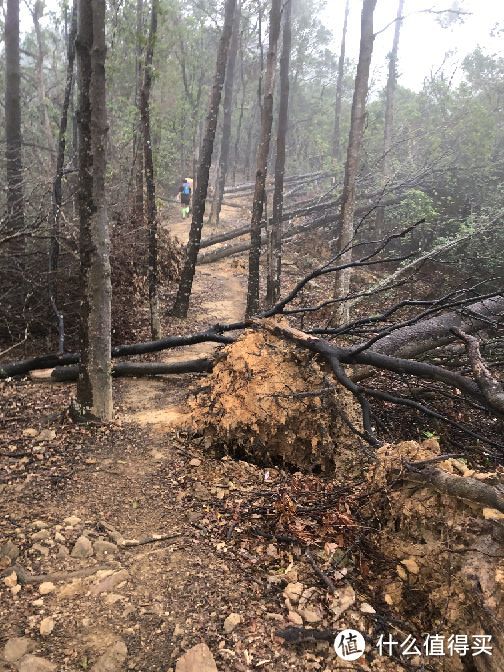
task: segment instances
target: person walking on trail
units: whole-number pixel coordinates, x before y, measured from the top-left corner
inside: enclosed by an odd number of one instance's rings
[[[183,219],[189,216],[191,209],[192,185],[192,180],[189,178],[184,178],[183,182],[179,188],[179,192],[181,208],[181,215]]]

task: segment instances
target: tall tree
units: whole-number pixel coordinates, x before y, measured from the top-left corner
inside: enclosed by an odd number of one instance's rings
[[[383,151],[382,172],[381,178],[382,182],[382,188],[386,188],[387,183],[391,176],[391,156],[393,135],[394,117],[394,109],[395,97],[397,86],[397,65],[399,41],[403,15],[404,0],[399,0],[393,40],[392,49],[389,55],[388,75],[387,79],[384,121]],[[383,230],[385,211],[384,207],[377,208],[376,225],[376,231],[380,234]]]
[[[144,221],[144,153],[142,149],[141,135],[138,131],[139,126],[142,127],[141,108],[142,73],[143,31],[143,0],[137,0],[136,46],[135,60],[136,80],[136,104],[139,112],[140,124],[136,123],[135,126],[133,148],[134,146],[134,154],[133,161],[135,177],[134,208],[134,220],[136,226],[142,226]]]
[[[21,78],[19,36],[19,0],[7,0],[7,8],[5,22],[5,120],[7,199],[7,217],[9,228],[18,231],[24,228],[24,208],[22,162],[21,109],[20,86]]]
[[[152,0],[150,29],[145,59],[144,79],[140,95],[140,102],[144,149],[144,161],[147,192],[148,256],[148,278],[151,334],[153,339],[160,339],[161,329],[159,314],[158,283],[158,222],[155,192],[154,166],[152,149],[150,119],[150,94],[152,82],[153,60],[153,54],[157,31],[158,0]]]
[[[374,41],[373,18],[376,0],[363,0],[361,19],[361,31],[359,57],[355,81],[351,115],[351,120],[340,215],[339,230],[334,251],[340,255],[340,263],[349,263],[352,258],[352,243],[354,232],[354,220],[356,193],[356,186],[364,128],[368,87],[369,73]],[[334,298],[342,300],[349,292],[351,272],[349,267],[336,274]],[[334,317],[337,323],[347,322],[349,318],[349,310],[345,301],[340,301],[336,306]]]
[[[240,22],[241,14],[241,2],[239,2],[235,14],[232,36],[229,49],[224,88],[223,113],[222,136],[217,174],[216,189],[212,205],[212,211],[210,217],[210,221],[218,225],[220,216],[228,168],[231,139],[231,130],[233,103],[233,97],[235,74],[235,67],[239,41]]]
[[[67,139],[68,113],[73,91],[75,51],[75,42],[77,31],[77,0],[73,0],[71,20],[67,41],[67,59],[66,80],[63,103],[61,112],[58,137],[56,163],[56,172],[53,184],[52,197],[52,208],[51,231],[49,246],[49,275],[48,279],[49,301],[57,321],[59,341],[59,353],[64,350],[64,330],[63,315],[58,306],[56,279],[55,275],[59,265],[60,237],[60,217],[62,205],[62,187]]]
[[[333,134],[333,157],[338,165],[341,159],[341,130],[340,132],[343,83],[345,59],[346,47],[346,38],[348,21],[349,7],[349,0],[346,0],[344,19],[338,64],[338,68],[336,88],[334,125]]]
[[[80,368],[77,386],[77,411],[81,416],[95,418],[106,421],[112,418],[111,349],[111,292],[110,245],[105,190],[107,128],[105,63],[106,57],[105,26],[105,0],[79,0],[77,41],[79,92],[79,198],[81,285]]]
[[[273,203],[271,225],[269,233],[268,250],[267,303],[270,307],[278,300],[280,295],[281,277],[281,249],[284,179],[285,173],[286,141],[288,122],[289,96],[289,74],[292,37],[291,22],[291,8],[293,0],[286,0],[283,10],[282,48],[280,60],[280,80],[279,103],[275,167]]]
[[[200,245],[206,199],[208,190],[209,174],[211,164],[222,90],[225,77],[227,59],[231,37],[234,16],[236,8],[236,0],[226,0],[223,30],[220,38],[217,56],[216,69],[207,118],[195,190],[193,197],[193,214],[183,269],[176,299],[172,313],[178,317],[186,317],[187,315],[198,253]]]
[[[256,175],[252,211],[251,223],[248,283],[246,312],[247,316],[253,315],[259,311],[260,276],[261,225],[266,196],[266,188],[267,167],[271,136],[273,113],[274,78],[277,59],[277,46],[280,32],[282,0],[272,0],[269,22],[269,41],[261,116],[261,135],[256,160]]]

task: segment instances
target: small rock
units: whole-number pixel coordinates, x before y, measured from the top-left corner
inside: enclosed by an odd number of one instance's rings
[[[287,599],[289,599],[292,604],[297,604],[305,588],[305,587],[300,581],[295,583],[289,583],[286,587],[283,592],[283,596]]]
[[[129,578],[129,574],[126,569],[121,569],[123,570],[118,571],[105,578],[98,583],[91,586],[90,591],[92,595],[97,595],[103,592],[111,592],[111,591]]]
[[[363,602],[360,607],[360,611],[363,613],[373,614],[377,612],[375,610],[369,603]]]
[[[57,668],[56,669],[56,665],[45,659],[41,657],[28,654],[21,659],[18,664],[18,672],[55,672]]]
[[[54,628],[55,622],[52,617],[46,617],[41,621],[39,629],[40,635],[47,636],[51,634]]]
[[[54,591],[55,587],[54,583],[50,582],[44,582],[40,584],[39,589],[39,593],[42,595],[46,595]]]
[[[408,571],[409,572],[416,575],[419,574],[420,569],[419,566],[414,558],[410,557],[401,561],[401,564],[405,566]]]
[[[77,525],[81,522],[81,518],[80,518],[76,516],[70,516],[64,519],[64,523],[69,526],[73,527]]]
[[[203,642],[190,649],[177,660],[175,672],[218,672],[216,664],[212,653],[206,644]]]
[[[93,555],[93,547],[91,542],[85,535],[81,535],[77,540],[71,552],[71,557],[79,559],[82,559],[90,557]]]
[[[201,459],[197,458],[194,458],[190,460],[189,465],[194,467],[198,467],[200,466],[202,462]]]
[[[128,653],[127,647],[123,640],[118,640],[112,647],[108,648],[106,652],[101,656],[91,669],[91,672],[116,672],[122,668]]]
[[[313,608],[306,608],[298,611],[304,621],[308,623],[318,623],[323,619],[323,615],[319,609]]]
[[[175,637],[179,637],[183,635],[184,633],[184,629],[177,623],[174,628],[172,637],[173,635],[174,639]]]
[[[38,519],[34,521],[31,524],[33,528],[38,530],[42,530],[48,527],[48,525],[45,521]]]
[[[33,600],[31,604],[36,607],[42,607],[44,604],[43,598],[38,598],[34,600]]]
[[[159,450],[153,449],[151,452],[151,457],[152,455],[153,459],[157,461],[162,460],[164,459],[165,455],[161,452]]]
[[[403,564],[398,564],[396,567],[396,571],[399,576],[403,581],[407,581],[408,577],[407,573],[405,569],[402,565]]]
[[[37,436],[37,440],[40,441],[51,441],[55,439],[56,437],[56,431],[52,429],[43,429]]]
[[[113,556],[117,553],[118,549],[117,545],[111,542],[103,540],[98,540],[94,542],[93,547],[96,556],[99,560],[103,560],[109,558]]]
[[[20,552],[19,547],[14,544],[9,540],[0,545],[0,558],[6,557],[12,562],[18,557]]]
[[[41,529],[41,530],[31,535],[32,540],[36,541],[45,540],[49,538],[50,537],[50,533],[48,529]]]
[[[15,584],[17,585],[13,586],[10,588],[11,592],[14,596],[18,594],[19,593],[21,589],[21,585],[19,584]]]
[[[59,543],[64,544],[66,541],[65,537],[60,533],[62,532],[57,531],[54,536],[55,541]]]
[[[224,621],[224,632],[227,634],[231,634],[234,630],[242,621],[242,619],[240,615],[236,613],[230,613]]]
[[[297,612],[293,611],[289,611],[288,616],[288,620],[292,623],[296,625],[303,625],[303,620],[302,618]]]
[[[37,552],[41,555],[45,557],[48,557],[49,553],[49,548],[45,547],[40,544],[37,543],[32,546],[32,551]]]
[[[3,579],[4,585],[10,588],[16,585],[17,583],[17,575],[15,571],[11,571],[13,572],[7,576]]]
[[[27,428],[23,429],[22,434],[24,437],[33,438],[37,436],[39,432],[34,428]]]
[[[3,656],[6,662],[12,663],[18,660],[26,654],[34,650],[36,645],[35,642],[28,638],[24,637],[18,637],[7,640],[4,648],[4,652]]]

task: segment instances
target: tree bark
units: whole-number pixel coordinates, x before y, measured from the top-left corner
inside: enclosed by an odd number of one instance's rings
[[[240,79],[242,91],[241,91],[240,114],[239,114],[233,153],[233,162],[232,181],[233,187],[236,183],[236,174],[238,166],[239,156],[239,152],[245,104],[247,89],[244,73],[244,59],[242,39],[240,34]]]
[[[144,153],[141,148],[140,134],[138,131],[138,126],[142,127],[141,106],[142,72],[142,59],[143,19],[143,0],[137,0],[136,51],[136,96],[135,96],[139,119],[135,125],[134,142],[134,158],[135,179],[134,202],[134,218],[135,226],[143,227],[144,221]]]
[[[49,245],[49,272],[48,279],[49,301],[57,321],[58,337],[58,350],[61,354],[64,350],[64,326],[63,315],[58,306],[58,301],[56,279],[56,273],[58,269],[59,259],[60,216],[62,204],[62,185],[65,157],[68,122],[68,112],[73,90],[74,77],[75,43],[77,28],[77,0],[73,1],[70,28],[67,45],[67,59],[66,82],[60,120],[58,138],[56,164],[56,172],[53,184],[52,201],[51,235]]]
[[[186,317],[187,315],[198,253],[205,210],[205,204],[208,190],[209,174],[211,164],[222,90],[225,78],[226,66],[236,4],[236,0],[226,0],[224,23],[218,49],[215,75],[207,118],[206,127],[193,201],[193,213],[185,260],[177,295],[172,314],[178,317]]]
[[[151,17],[151,22],[145,61],[144,79],[140,95],[140,103],[143,138],[145,177],[147,192],[148,257],[148,279],[151,335],[154,340],[160,338],[161,332],[159,313],[158,282],[158,221],[156,204],[154,166],[152,148],[150,121],[150,94],[152,82],[153,54],[157,31],[158,0],[152,0]]]
[[[212,210],[209,220],[218,227],[228,169],[231,140],[231,130],[233,103],[234,79],[235,66],[238,48],[241,13],[241,3],[239,3],[235,13],[227,64],[224,88],[223,113],[222,135],[216,185],[216,190],[213,201]]]
[[[349,7],[349,0],[346,0],[344,20],[338,65],[338,70],[336,88],[334,125],[333,134],[333,157],[338,166],[341,160],[341,134],[340,130],[341,120],[342,95],[346,46],[346,37],[348,21]]]
[[[361,17],[361,33],[359,59],[357,70],[352,107],[350,128],[341,211],[341,225],[336,240],[335,252],[340,255],[341,263],[349,263],[352,258],[351,244],[353,239],[354,229],[354,217],[356,193],[356,185],[364,128],[366,99],[368,90],[369,72],[374,40],[373,23],[373,15],[377,0],[363,0],[363,5]],[[348,294],[350,285],[351,269],[346,269],[336,275],[334,298],[341,298]],[[344,301],[338,303],[334,316],[335,320],[339,325],[349,320],[349,311]]]
[[[54,160],[54,140],[49,117],[44,74],[44,51],[43,38],[39,20],[43,17],[44,5],[42,0],[36,0],[32,11],[32,15],[36,37],[37,45],[36,72],[40,111],[44,132],[46,145],[50,149],[49,156],[50,159],[48,168],[53,169],[52,161]]]
[[[267,173],[267,167],[271,136],[273,113],[274,76],[276,67],[277,55],[277,46],[280,30],[282,0],[272,0],[269,23],[269,42],[264,89],[264,95],[261,113],[261,133],[256,162],[256,173],[251,222],[251,244],[249,256],[249,266],[246,315],[251,316],[259,311],[260,276],[261,224],[265,202],[266,192],[265,188]]]
[[[21,231],[24,227],[24,208],[22,162],[21,148],[22,144],[21,125],[21,113],[20,84],[21,78],[19,40],[19,0],[7,0],[7,8],[5,22],[5,126],[6,152],[7,204],[7,224],[10,231]]]
[[[282,51],[280,59],[280,80],[278,124],[277,133],[274,185],[272,214],[269,243],[268,258],[267,291],[266,302],[269,307],[277,302],[280,296],[281,283],[282,225],[286,148],[286,140],[288,124],[289,94],[289,74],[292,36],[291,25],[291,9],[293,0],[287,0],[283,8],[283,22]]]
[[[112,418],[111,343],[111,275],[109,255],[110,247],[105,191],[107,125],[105,64],[106,54],[105,31],[105,0],[79,0],[77,48],[79,71],[79,198],[81,281],[80,359],[80,371],[77,386],[77,411],[82,416],[107,421]]]
[[[390,155],[392,146],[394,119],[394,109],[395,97],[397,86],[397,67],[399,40],[403,12],[404,0],[399,0],[392,49],[389,55],[388,78],[387,77],[384,123],[383,154],[382,171],[381,178],[382,188],[386,188],[389,179],[391,175],[391,166]],[[384,225],[385,207],[378,207],[376,217],[376,223],[375,225],[378,236],[382,234]]]

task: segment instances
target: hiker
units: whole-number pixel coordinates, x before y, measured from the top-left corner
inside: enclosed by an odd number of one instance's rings
[[[179,192],[181,208],[181,215],[184,220],[190,214],[191,208],[192,186],[192,180],[189,178],[184,178],[183,182],[179,188]]]

